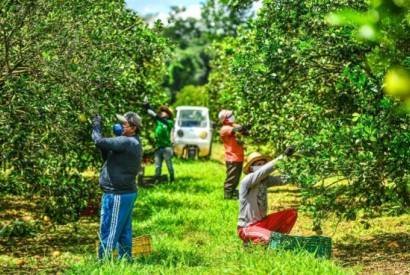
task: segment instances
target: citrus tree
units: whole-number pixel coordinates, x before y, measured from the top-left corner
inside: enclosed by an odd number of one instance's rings
[[[142,97],[154,95],[151,101],[162,101],[165,96],[158,86],[164,75],[163,60],[167,54],[165,41],[147,27],[141,18],[126,8],[122,1],[78,1],[5,1],[0,3],[0,53],[0,137],[1,154],[0,187],[2,192],[37,194],[41,196],[45,212],[61,223],[78,217],[78,210],[85,206],[90,197],[95,197],[98,184],[93,168],[101,165],[99,153],[91,141],[90,117],[99,112],[104,116],[106,134],[111,134],[110,127],[114,122],[114,113],[123,113],[130,110],[142,112]]]
[[[410,139],[409,130],[410,116],[397,111],[397,101],[384,95],[382,86],[383,74],[375,74],[366,60],[372,49],[371,45],[359,42],[353,34],[355,30],[352,26],[328,27],[324,18],[331,12],[348,7],[358,10],[366,10],[366,3],[359,1],[340,0],[336,1],[281,1],[265,0],[250,31],[244,31],[235,39],[229,38],[213,47],[213,70],[208,87],[210,100],[222,107],[236,109],[239,120],[250,122],[252,126],[250,143],[268,144],[279,154],[287,145],[296,144],[301,157],[291,159],[282,166],[283,172],[291,175],[293,181],[301,186],[305,207],[315,214],[315,228],[319,227],[320,221],[332,212],[349,219],[354,219],[359,214],[365,216],[387,209],[391,213],[399,213],[410,206],[409,191],[409,151]],[[403,46],[402,51],[409,51]]]
[[[177,94],[177,98],[175,103],[174,105],[175,107],[182,106],[203,106],[208,107],[208,95],[205,90],[203,86],[199,86],[187,85]]]
[[[370,0],[366,10],[355,10],[351,8],[346,8],[329,14],[326,19],[330,25],[349,25],[354,27],[353,35],[360,41],[369,43],[372,47],[372,51],[367,54],[367,62],[374,74],[386,74],[384,80],[384,90],[390,95],[403,100],[408,110],[410,110],[410,57],[407,45],[410,43],[410,38],[408,34],[410,23],[410,2],[403,0]]]

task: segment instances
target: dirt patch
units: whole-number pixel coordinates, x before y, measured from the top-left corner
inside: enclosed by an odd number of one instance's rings
[[[96,238],[98,230],[98,218],[83,218],[78,222],[65,225],[56,225],[50,220],[41,216],[37,205],[38,199],[34,198],[30,200],[19,197],[6,196],[1,199],[0,206],[0,230],[5,227],[18,221],[20,225],[19,231],[14,234],[26,234],[23,236],[17,236],[5,238],[0,236],[0,268],[3,274],[32,274],[40,272],[53,273],[64,270],[72,263],[81,259],[83,254],[88,252],[94,248]],[[25,226],[32,226],[34,229],[28,233],[23,230]]]
[[[339,221],[335,216],[323,224],[323,235],[331,237],[333,241],[333,259],[340,265],[347,267],[361,267],[361,274],[410,274],[410,215],[404,215],[397,217],[381,217],[372,219],[365,222],[361,221],[340,222],[336,228],[335,225]],[[301,203],[299,191],[296,187],[290,186],[282,186],[284,187],[273,188],[269,190],[270,211],[277,211],[286,208],[298,208]],[[316,235],[312,228],[312,218],[305,213],[299,211],[298,220],[291,234],[307,236]]]

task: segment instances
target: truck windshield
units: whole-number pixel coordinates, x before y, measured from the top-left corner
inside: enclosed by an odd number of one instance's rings
[[[200,127],[202,128],[207,127],[207,119],[203,111],[199,110],[181,110],[179,114],[178,125],[181,127]]]

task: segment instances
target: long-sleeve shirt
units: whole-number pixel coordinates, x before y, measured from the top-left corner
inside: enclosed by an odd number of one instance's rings
[[[234,129],[234,125],[223,125],[220,131],[220,136],[223,142],[225,151],[225,161],[230,162],[243,162],[244,158],[244,149],[243,145],[238,143],[237,138],[235,135]]]
[[[155,135],[156,148],[163,148],[170,147],[172,146],[171,135],[172,128],[174,127],[174,123],[172,119],[160,117],[151,109],[148,109],[148,114],[153,117],[156,121],[156,126],[154,131]]]
[[[276,186],[287,184],[286,183],[281,176],[271,176],[270,174],[274,171],[276,163],[284,157],[280,156],[279,157],[267,163],[254,172],[250,173],[242,179],[240,183],[239,198],[240,204],[240,208],[238,222],[238,227],[246,227],[259,221],[266,217],[267,213],[267,187]]]
[[[105,193],[113,193],[118,194],[137,192],[136,177],[141,168],[142,151],[142,147],[138,136],[128,137],[122,136],[111,138],[104,138],[101,134],[101,128],[98,126],[93,128],[92,134],[92,138],[98,148],[102,150],[105,157],[105,161],[101,170],[99,180],[100,186]]]
[[[171,147],[171,131],[174,125],[173,121],[170,119],[165,119],[165,123],[163,120],[157,120],[156,124],[155,133],[156,147],[158,148],[162,148]]]

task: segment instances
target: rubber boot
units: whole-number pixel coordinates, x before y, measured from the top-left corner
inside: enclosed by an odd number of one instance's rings
[[[225,200],[229,200],[234,199],[233,196],[232,191],[230,190],[224,190],[224,198]]]
[[[155,185],[159,184],[161,180],[161,176],[159,176],[155,175],[153,179],[153,185]]]
[[[232,192],[232,199],[238,200],[239,198],[239,191],[236,189],[235,188]]]

